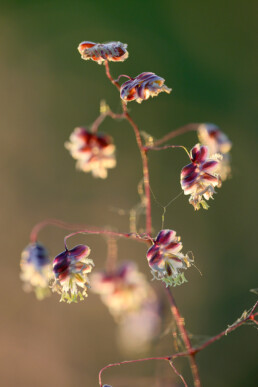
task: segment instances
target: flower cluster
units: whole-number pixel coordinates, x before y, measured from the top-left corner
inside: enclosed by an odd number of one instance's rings
[[[85,172],[92,172],[93,176],[99,178],[103,179],[107,177],[107,169],[116,167],[115,151],[115,147],[112,141],[111,137],[104,134],[96,133],[92,133],[84,128],[80,127],[76,127],[70,136],[70,141],[65,143],[65,147],[69,150],[73,158],[77,160],[76,167],[81,170]]]
[[[127,44],[119,42],[110,42],[102,44],[86,41],[79,43],[78,50],[81,55],[82,59],[87,60],[91,59],[99,64],[106,61],[123,61],[127,59],[129,55],[127,51]]]
[[[138,270],[136,265],[132,262],[126,262],[118,267],[115,271],[109,272],[103,271],[93,274],[91,278],[91,288],[93,292],[99,294],[103,302],[108,308],[110,312],[114,317],[115,319],[120,320],[130,313],[139,310],[147,299],[151,297],[152,292],[150,287],[147,283],[145,278]]]
[[[48,285],[50,278],[51,268],[49,256],[47,250],[42,245],[37,242],[28,245],[23,251],[21,256],[21,260],[20,264],[21,270],[20,278],[24,283],[24,291],[30,291],[34,290],[37,298],[42,299],[50,294]]]
[[[147,253],[147,259],[152,272],[154,278],[165,282],[166,286],[176,286],[188,281],[184,278],[184,274],[180,272],[182,269],[186,269],[191,266],[192,261],[187,254],[185,255],[179,251],[183,250],[182,249],[182,244],[180,241],[180,237],[176,236],[176,231],[165,229],[160,231]]]
[[[229,151],[231,150],[232,144],[228,137],[214,124],[203,124],[198,127],[198,136],[201,143],[209,148],[210,155],[219,154],[224,157],[220,161],[218,167],[218,172],[222,180],[223,181],[227,179],[231,172]]]
[[[157,96],[161,92],[170,93],[172,89],[168,88],[164,83],[166,81],[162,78],[151,72],[144,72],[139,75],[135,78],[133,78],[127,81],[121,86],[120,93],[121,98],[126,102],[136,100],[136,102],[140,103],[144,100],[146,100],[150,97]]]
[[[208,205],[204,199],[208,200],[213,197],[214,191],[215,193],[214,187],[218,186],[219,188],[221,185],[221,181],[220,177],[217,173],[213,173],[218,169],[219,162],[218,159],[219,155],[214,155],[215,159],[209,158],[209,152],[208,147],[197,144],[192,149],[190,155],[191,163],[184,167],[181,172],[181,185],[185,195],[191,195],[189,201],[193,206],[195,210],[199,210],[201,204],[204,209],[208,209]]]
[[[51,287],[54,292],[61,294],[61,298],[60,301],[64,301],[69,303],[73,302],[77,302],[77,299],[83,300],[86,295],[87,297],[87,288],[89,288],[89,283],[88,279],[87,274],[90,273],[94,264],[92,260],[88,258],[90,251],[90,247],[83,245],[78,245],[70,250],[66,250],[57,256],[55,258],[53,262],[53,269],[55,276],[55,280]],[[83,290],[78,290],[78,287]]]

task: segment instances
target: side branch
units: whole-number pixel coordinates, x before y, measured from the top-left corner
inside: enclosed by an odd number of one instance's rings
[[[196,131],[201,124],[199,123],[191,123],[174,130],[166,135],[160,139],[154,142],[154,146],[158,146],[166,142],[171,139],[183,134],[190,131]]]
[[[149,245],[151,244],[152,240],[148,235],[143,234],[143,235],[132,233],[122,233],[106,230],[94,229],[96,230],[90,229],[82,229],[84,230],[77,231],[65,236],[64,241],[65,247],[68,251],[67,244],[67,240],[71,237],[79,234],[100,235],[105,235],[113,237],[121,237],[133,239],[142,242],[146,243]]]
[[[110,110],[108,106],[108,110],[103,113],[102,112],[93,123],[91,126],[91,131],[92,133],[96,133],[97,132],[100,125],[105,119],[108,116],[115,120],[121,119],[125,118],[125,117],[124,113],[118,114],[115,113]]]
[[[172,357],[170,356],[165,356],[163,357],[155,357],[145,358],[133,360],[124,361],[116,363],[110,364],[102,368],[99,373],[99,383],[100,387],[103,387],[102,380],[102,373],[107,369],[115,366],[119,366],[121,365],[134,363],[152,360],[163,360],[168,361],[170,365],[173,369],[176,374],[180,377],[183,382],[185,387],[187,387],[187,385],[184,378],[183,377],[177,370],[174,365],[172,361]]]
[[[241,319],[238,320],[238,321],[227,328],[220,333],[213,337],[209,339],[205,342],[199,346],[195,347],[194,347],[189,351],[181,352],[171,355],[172,358],[183,357],[191,355],[194,355],[201,351],[207,347],[211,344],[225,336],[229,333],[233,332],[233,331],[247,322],[250,321],[257,325],[258,323],[258,322],[255,318],[258,314],[256,311],[258,308],[258,300],[251,309],[249,313],[244,312],[242,316],[246,316]]]
[[[258,315],[258,312],[256,312],[258,305],[258,300],[244,319],[232,325],[228,328],[219,334],[208,340],[203,344],[197,347],[191,347],[191,344],[188,344],[189,349],[187,351],[175,353],[176,354],[160,357],[153,357],[124,361],[107,365],[107,366],[103,367],[99,373],[99,381],[100,387],[103,387],[102,380],[102,373],[107,369],[115,366],[119,366],[125,364],[147,361],[152,360],[164,360],[168,361],[175,372],[181,379],[186,387],[187,385],[182,375],[178,373],[172,362],[172,360],[180,357],[184,357],[193,356],[205,348],[209,345],[218,340],[222,337],[226,335],[250,320],[256,323],[255,317]],[[183,320],[182,323],[183,325]],[[188,340],[190,339],[185,339]]]
[[[233,324],[223,331],[205,342],[201,345],[193,349],[193,353],[195,354],[201,351],[208,346],[214,342],[225,336],[233,331],[248,321],[252,321],[256,324],[258,324],[257,320],[254,318],[258,315],[257,311],[255,314],[255,312],[258,307],[258,300],[251,309],[249,313],[239,321]],[[241,316],[244,316],[245,312],[244,314]]]
[[[61,220],[53,218],[48,218],[38,223],[33,227],[31,232],[30,235],[30,240],[32,243],[36,242],[38,238],[38,234],[41,230],[47,226],[51,225],[59,228],[72,231],[73,230],[78,230],[86,228],[88,226],[81,224],[71,223],[65,222]]]
[[[181,145],[168,145],[160,147],[155,146],[151,146],[145,147],[143,148],[147,151],[157,151],[176,148],[180,148],[184,150],[187,154],[189,158],[190,156],[190,155],[186,147],[185,147]]]

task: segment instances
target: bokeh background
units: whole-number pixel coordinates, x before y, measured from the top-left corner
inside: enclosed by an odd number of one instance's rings
[[[129,1],[0,1],[0,43],[1,51],[0,74],[1,186],[1,247],[0,378],[2,386],[43,387],[98,386],[97,373],[105,364],[134,357],[122,351],[116,337],[116,327],[111,316],[97,297],[91,294],[85,302],[69,305],[59,303],[57,294],[39,303],[34,296],[23,292],[19,276],[20,253],[27,243],[31,227],[41,220],[50,217],[102,227],[111,226],[120,231],[128,231],[128,218],[117,213],[116,208],[128,210],[138,202],[137,185],[141,177],[141,164],[133,133],[127,122],[114,122],[108,118],[101,129],[113,136],[117,149],[118,164],[106,181],[95,180],[90,176],[74,170],[75,163],[63,146],[75,126],[91,124],[98,115],[100,99],[105,99],[116,113],[120,111],[119,96],[107,79],[102,66],[81,60],[76,48],[83,39],[99,42],[119,40],[128,44],[130,57],[124,64],[111,64],[111,72],[116,76],[122,73],[134,76],[144,71],[152,71],[166,79],[166,84],[174,89],[170,95],[163,94],[140,105],[132,102],[129,106],[132,116],[142,129],[157,138],[174,129],[189,122],[215,122],[232,139],[233,178],[223,184],[209,210],[195,213],[183,194],[169,206],[165,218],[165,226],[176,230],[182,237],[185,251],[194,250],[196,262],[203,276],[193,269],[187,271],[188,283],[173,291],[190,332],[197,335],[213,335],[224,329],[255,303],[256,296],[248,290],[257,287],[256,235],[255,231],[257,191],[255,186],[257,138],[255,114],[256,65],[255,48],[255,1]],[[199,354],[198,359],[203,386],[216,387],[257,386],[257,332],[253,327],[244,326]],[[163,387],[181,384],[167,365],[150,362],[119,367],[104,373],[104,381],[114,387],[145,386]],[[179,172],[187,161],[183,151],[155,152],[150,157],[151,185],[158,201],[164,205],[180,193]],[[151,278],[145,259],[145,247],[133,242],[119,241],[119,256],[121,261],[131,259],[137,261],[142,271]],[[64,231],[49,227],[40,233],[40,239],[48,248],[53,256],[63,250]],[[89,243],[92,248],[92,257],[99,268],[105,263],[106,245],[103,238],[79,236],[69,243]],[[169,314],[165,312],[164,333],[146,356],[167,354],[173,351]],[[162,209],[153,201],[154,228],[157,232],[161,225]],[[189,133],[176,141],[190,148],[197,142],[195,133]],[[181,359],[176,365],[191,385],[187,361]]]

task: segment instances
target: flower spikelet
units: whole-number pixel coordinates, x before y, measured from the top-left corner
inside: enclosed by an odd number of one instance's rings
[[[87,60],[91,59],[99,64],[103,62],[108,61],[122,62],[128,58],[127,44],[122,43],[118,41],[119,42],[111,42],[100,44],[102,43],[97,43],[86,41],[79,43],[78,50],[81,55],[82,59]]]
[[[53,269],[55,276],[55,280],[52,286],[52,290],[62,295],[60,301],[68,302],[69,303],[73,302],[77,302],[78,298],[82,301],[87,295],[87,288],[90,288],[88,279],[87,274],[90,273],[94,264],[91,259],[87,258],[90,253],[90,247],[83,245],[78,245],[70,250],[66,250],[57,256],[55,258],[53,262]],[[83,290],[79,290],[80,287]]]
[[[191,195],[188,203],[192,204],[195,210],[199,210],[201,205],[204,209],[208,209],[208,205],[204,199],[208,200],[213,197],[213,195],[215,192],[214,187],[221,185],[221,180],[219,175],[214,171],[217,171],[219,163],[218,159],[209,158],[209,152],[208,147],[197,144],[191,149],[190,155],[191,163],[184,167],[181,172],[181,186],[184,191],[184,195]],[[219,158],[219,155],[215,155],[214,157]]]
[[[132,262],[125,262],[116,269],[110,272],[102,271],[92,274],[91,279],[92,291],[100,295],[102,301],[108,308],[110,312],[116,320],[121,320],[127,315],[135,311],[139,310],[145,301],[152,297],[151,289],[143,275],[138,270],[136,265]]]
[[[182,248],[182,244],[180,241],[180,237],[176,236],[176,231],[165,229],[160,231],[153,243],[152,247],[148,250],[147,255],[147,259],[152,272],[154,278],[165,282],[166,286],[176,286],[188,281],[184,278],[184,275],[181,271],[182,269],[186,269],[191,266],[192,259],[186,254],[181,253]]]
[[[198,128],[198,136],[201,144],[207,146],[211,155],[217,154],[221,154],[223,157],[219,164],[218,168],[218,172],[223,182],[231,174],[230,159],[229,151],[231,150],[232,144],[228,137],[215,125],[210,123],[206,124],[201,124]]]
[[[139,75],[135,78],[133,78],[127,81],[121,86],[120,93],[121,98],[126,102],[136,100],[136,102],[140,103],[144,100],[147,100],[150,96],[152,97],[156,96],[161,92],[170,93],[172,89],[168,88],[164,83],[166,81],[162,78],[151,72],[144,72]]]
[[[92,133],[84,128],[80,127],[76,127],[70,136],[70,141],[65,143],[65,147],[69,150],[73,158],[77,160],[76,167],[84,172],[92,172],[93,177],[105,179],[107,176],[107,169],[116,167],[115,150],[115,146],[112,142],[112,138],[104,134],[96,133]]]
[[[30,244],[23,250],[20,263],[21,271],[20,277],[24,284],[24,290],[29,292],[30,291],[35,291],[36,296],[38,299],[42,299],[49,295],[50,295],[49,287],[49,283],[51,271],[51,267],[50,260],[48,253],[44,246],[43,246],[37,242]]]

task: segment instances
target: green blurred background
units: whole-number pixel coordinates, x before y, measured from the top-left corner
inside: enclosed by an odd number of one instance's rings
[[[75,163],[63,146],[75,126],[91,124],[97,116],[100,99],[105,99],[116,113],[120,111],[120,104],[116,89],[108,82],[102,66],[81,60],[76,48],[83,39],[99,42],[119,40],[128,44],[129,58],[124,64],[111,64],[111,72],[116,76],[122,73],[134,76],[144,71],[152,71],[166,79],[166,84],[174,89],[170,95],[163,94],[140,105],[131,102],[129,109],[140,128],[158,138],[175,128],[190,122],[215,122],[232,140],[233,178],[223,184],[209,210],[195,213],[184,194],[173,202],[166,212],[165,226],[176,230],[181,235],[185,251],[194,250],[196,262],[203,275],[193,268],[187,272],[188,283],[173,291],[186,322],[188,330],[194,334],[214,335],[238,319],[244,309],[250,308],[257,297],[248,290],[257,287],[257,268],[255,235],[257,189],[254,185],[256,174],[255,81],[256,77],[255,38],[256,26],[254,1],[129,1],[19,1],[0,1],[0,43],[1,51],[0,74],[1,186],[1,234],[2,238],[0,344],[0,378],[2,386],[43,387],[98,386],[97,375],[100,368],[111,362],[132,358],[120,350],[114,322],[97,297],[91,294],[86,301],[75,305],[59,304],[57,295],[38,303],[33,294],[24,294],[19,277],[19,261],[21,252],[28,242],[30,230],[34,224],[48,217],[89,224],[99,227],[109,225],[121,231],[128,231],[128,217],[118,215],[114,208],[129,209],[138,202],[137,185],[141,177],[141,162],[132,131],[127,122],[114,122],[108,118],[100,129],[112,135],[117,146],[118,167],[111,171],[106,182],[74,170]],[[230,387],[257,386],[257,331],[246,325],[198,355],[203,387]],[[188,162],[183,151],[175,150],[150,155],[151,186],[159,202],[165,205],[180,192],[179,175],[181,168]],[[145,386],[163,387],[181,384],[168,366],[151,362],[120,367],[106,372],[103,380],[114,387]],[[119,241],[119,258],[137,260],[141,269],[151,278],[145,259],[145,247],[133,242]],[[99,268],[103,265],[106,252],[105,241],[100,238],[79,236],[69,243],[89,243],[92,248],[92,257]],[[64,232],[50,227],[40,233],[40,239],[54,255],[62,251]],[[165,334],[146,356],[169,354],[172,350],[172,337]],[[176,140],[190,149],[197,141],[195,133],[190,133]],[[154,227],[157,232],[161,225],[162,210],[153,202]],[[187,361],[181,360],[176,364],[191,386]],[[170,317],[168,313],[163,325],[168,328]],[[175,382],[166,382],[171,377]]]

